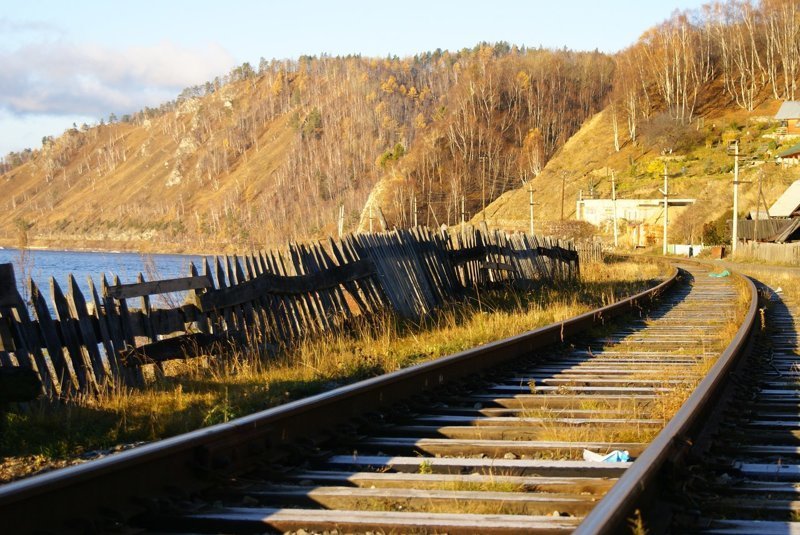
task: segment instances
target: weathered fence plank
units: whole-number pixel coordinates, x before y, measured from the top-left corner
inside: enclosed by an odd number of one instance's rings
[[[95,332],[87,310],[85,299],[76,282],[74,277],[71,273],[68,277],[68,283],[69,287],[68,292],[67,301],[72,318],[77,321],[78,328],[82,341],[82,345],[89,357],[94,376],[98,384],[104,383],[108,374],[104,363],[98,348],[98,342],[95,336]]]
[[[141,297],[151,295],[195,290],[209,288],[209,282],[206,277],[198,276],[192,276],[180,278],[115,285],[108,288],[108,297],[112,297],[116,299],[123,299]]]
[[[97,382],[92,372],[91,362],[86,347],[81,344],[79,336],[70,313],[69,305],[60,287],[52,276],[50,279],[51,297],[59,322],[63,343],[69,354],[72,366],[78,380],[80,390],[84,392],[97,392]]]
[[[0,315],[9,315],[14,320],[12,334],[14,338],[17,360],[25,367],[37,370],[45,393],[50,394],[57,393],[60,388],[51,368],[42,351],[42,344],[38,333],[31,320],[27,306],[15,287],[16,304],[12,307],[0,307]]]
[[[279,295],[300,295],[319,289],[329,289],[336,285],[370,276],[374,273],[372,264],[366,260],[347,265],[333,267],[329,271],[297,276],[279,276],[267,273],[238,285],[209,291],[199,297],[200,307],[203,311],[220,309],[241,304],[254,299],[260,293],[267,293]]]
[[[122,362],[125,367],[137,367],[144,364],[161,363],[166,361],[196,356],[206,353],[225,341],[225,337],[204,333],[192,333],[163,340],[140,347],[126,349],[122,355]]]
[[[100,299],[92,278],[88,277],[88,282],[94,313],[94,317],[98,327],[99,340],[105,350],[106,362],[109,368],[109,373],[112,377],[119,375],[120,372],[118,364],[116,351],[111,336],[107,321],[107,316],[104,312],[104,307]]]

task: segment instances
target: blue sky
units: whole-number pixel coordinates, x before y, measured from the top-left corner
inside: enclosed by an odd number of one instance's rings
[[[632,44],[644,30],[668,18],[674,10],[700,7],[702,0],[569,0],[506,0],[502,2],[403,0],[399,2],[282,0],[278,1],[139,0],[126,3],[90,1],[3,0],[0,10],[0,153],[39,146],[44,135],[58,135],[74,123],[91,123],[112,113],[120,115],[172,99],[185,87],[209,80],[248,60],[256,67],[260,58],[295,58],[304,54],[384,56],[390,54],[402,57],[439,48],[453,50],[472,46],[481,41],[507,41],[511,44],[612,52]]]

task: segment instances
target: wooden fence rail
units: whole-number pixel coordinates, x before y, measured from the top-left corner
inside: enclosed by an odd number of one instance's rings
[[[112,381],[138,387],[143,382],[142,365],[203,354],[218,354],[231,343],[268,348],[343,327],[359,316],[370,317],[387,310],[408,318],[421,318],[468,288],[481,288],[494,284],[528,284],[532,281],[567,280],[579,276],[579,255],[572,243],[526,235],[468,229],[458,234],[437,233],[423,227],[407,230],[347,236],[338,241],[310,244],[293,244],[285,251],[264,251],[244,256],[217,257],[198,266],[191,264],[187,277],[148,281],[140,274],[136,283],[124,284],[101,277],[98,289],[90,276],[88,295],[84,295],[71,274],[65,292],[52,276],[49,281],[51,307],[34,281],[27,281],[31,302],[25,303],[18,292],[12,264],[0,264],[0,376],[8,377],[24,369],[37,373],[43,394],[54,398],[93,393]],[[182,304],[158,309],[151,304],[151,296],[177,292],[187,296]]]
[[[800,243],[765,243],[767,242],[740,241],[737,245],[736,258],[744,261],[753,260],[776,264],[781,264],[793,266],[800,266]]]

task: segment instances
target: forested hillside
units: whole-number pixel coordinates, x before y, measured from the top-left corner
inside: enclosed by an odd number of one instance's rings
[[[381,179],[403,174],[400,186],[387,189],[379,204],[392,224],[407,224],[407,199],[418,191],[418,212],[452,224],[457,218],[453,211],[463,194],[472,213],[526,176],[535,173],[588,116],[600,109],[611,86],[612,60],[598,53],[518,49],[499,43],[453,53],[439,51],[405,59],[303,57],[296,61],[262,62],[256,70],[245,64],[222,78],[184,91],[175,102],[93,126],[76,126],[58,137],[44,139],[41,148],[4,157],[0,225],[5,244],[13,244],[25,230],[34,244],[51,245],[206,250],[280,244],[290,239],[324,236],[335,232],[340,206],[344,206],[345,230],[355,230],[369,194]]]
[[[670,19],[644,33],[635,44],[615,55],[614,85],[606,109],[586,124],[533,182],[541,227],[545,231],[570,226],[545,224],[560,218],[562,194],[566,200],[565,219],[574,218],[576,198],[581,194],[611,198],[611,174],[617,177],[617,194],[622,198],[660,198],[665,164],[670,177],[670,193],[677,197],[697,198],[698,203],[671,220],[671,240],[700,243],[704,227],[730,219],[734,158],[726,151],[730,142],[738,141],[742,157],[741,216],[755,209],[760,184],[766,201],[771,204],[790,182],[799,178],[796,169],[775,165],[775,155],[799,140],[779,134],[779,123],[772,119],[782,100],[800,100],[800,2],[793,0],[763,0],[758,3],[735,1],[711,3],[696,11],[675,13]],[[526,187],[506,194],[477,217],[507,228],[528,229],[529,195]]]
[[[558,206],[563,183],[570,205],[588,177],[596,176],[598,190],[611,189],[600,177],[618,174],[623,193],[648,194],[656,190],[664,160],[681,161],[675,179],[684,179],[687,195],[702,181],[729,181],[730,162],[723,152],[725,143],[738,138],[763,162],[770,161],[781,140],[764,141],[772,125],[750,121],[774,110],[777,99],[800,99],[800,1],[766,0],[756,3],[737,0],[711,3],[696,11],[679,13],[643,34],[637,42],[617,54],[518,48],[504,43],[484,44],[457,52],[437,51],[406,58],[312,57],[244,65],[204,85],[186,89],[174,102],[95,125],[78,125],[59,136],[44,138],[40,148],[7,155],[1,162],[0,242],[14,246],[25,233],[37,245],[208,251],[277,245],[289,240],[334,235],[342,206],[345,232],[366,227],[369,208],[382,210],[390,225],[459,223],[463,209],[469,219],[503,194],[526,184],[536,188],[542,207]],[[584,124],[597,128],[570,147],[574,157],[560,158],[556,169],[547,164]],[[527,206],[520,202],[497,221],[527,219]],[[715,217],[721,206],[715,205],[696,217]],[[539,212],[547,219],[561,218],[551,208]],[[712,189],[705,193],[715,203],[721,196]],[[602,120],[586,122],[602,110]]]

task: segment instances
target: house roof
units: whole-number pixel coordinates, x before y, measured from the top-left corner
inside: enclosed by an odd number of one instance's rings
[[[771,217],[791,217],[792,213],[798,210],[800,206],[800,179],[791,184],[769,209],[769,213]]]
[[[781,105],[774,119],[782,120],[787,119],[800,119],[800,101],[784,101]]]
[[[792,157],[800,155],[800,143],[799,143],[777,154],[777,157],[782,158]]]

